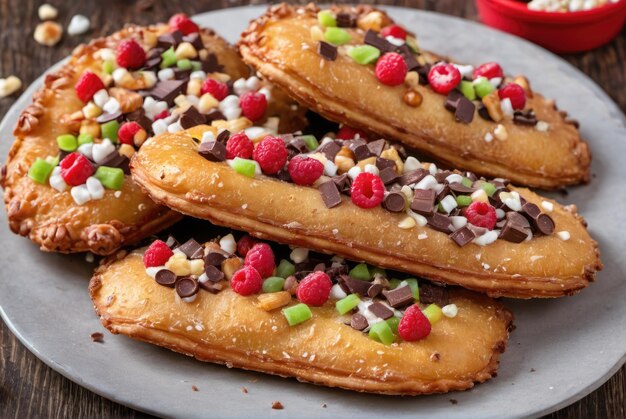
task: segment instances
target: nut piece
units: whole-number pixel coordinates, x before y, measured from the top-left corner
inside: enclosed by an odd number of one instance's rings
[[[233,257],[223,261],[221,264],[221,269],[224,273],[226,279],[230,281],[235,273],[242,265],[241,260],[237,257]]]
[[[378,11],[373,11],[362,17],[358,20],[357,25],[360,29],[365,30],[371,29],[379,33],[382,28],[384,23],[384,18],[382,13]]]
[[[50,21],[46,21],[37,25],[34,33],[34,37],[35,41],[42,45],[49,46],[53,46],[59,42],[62,36],[63,32],[62,26],[55,22]]]
[[[494,131],[494,136],[499,140],[503,141],[508,139],[508,134],[507,130],[505,126],[501,124],[498,124]]]
[[[202,81],[198,79],[190,79],[187,85],[187,95],[200,96],[201,94],[201,89]]]
[[[132,112],[140,108],[143,103],[143,99],[140,94],[123,88],[114,87],[109,89],[109,95],[114,98],[118,101],[120,105],[120,109],[124,114]]]
[[[46,3],[46,4],[41,5],[38,9],[38,13],[39,19],[43,21],[56,19],[55,18],[58,16],[58,12],[56,8],[51,5]]]
[[[319,26],[315,25],[311,27],[310,31],[310,35],[313,42],[315,42],[322,41],[324,38],[324,34],[322,30]]]
[[[185,59],[192,59],[198,57],[198,52],[192,44],[188,42],[183,42],[178,45],[175,52],[175,55],[178,60]]]
[[[213,121],[211,124],[212,127],[216,128],[218,132],[225,129],[233,133],[240,132],[253,125],[252,121],[244,117],[243,117],[228,121],[220,120]]]
[[[262,309],[266,311],[270,311],[284,306],[290,303],[291,299],[291,294],[286,291],[280,291],[280,292],[261,294],[258,297],[258,306]]]
[[[488,95],[483,98],[482,101],[485,106],[486,107],[490,117],[496,122],[500,122],[503,118],[503,113],[501,108],[500,101],[497,91],[494,91]]]
[[[93,120],[82,120],[79,132],[81,134],[88,134],[94,137],[95,138],[99,138],[101,133],[101,131],[100,124]]]
[[[351,158],[339,155],[338,154],[335,158],[334,162],[335,164],[338,168],[338,173],[342,174],[348,172],[351,168],[355,166],[355,162]]]
[[[408,105],[412,107],[419,107],[422,103],[423,99],[422,95],[418,92],[414,90],[410,89],[405,93],[403,97],[403,101]]]
[[[404,164],[398,153],[397,149],[394,147],[389,147],[389,148],[385,150],[382,152],[380,157],[387,159],[392,160],[396,163],[397,173],[404,173]]]
[[[408,216],[402,220],[398,223],[398,227],[402,229],[410,229],[415,227],[416,226],[416,222],[412,217]]]
[[[0,79],[0,98],[4,98],[16,92],[22,87],[22,83],[20,79],[15,76],[11,75],[5,79]]]

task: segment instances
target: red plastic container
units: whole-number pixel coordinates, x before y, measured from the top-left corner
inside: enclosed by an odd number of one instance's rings
[[[524,2],[509,0],[475,0],[482,20],[487,25],[527,39],[557,53],[570,53],[591,50],[607,43],[615,37],[621,30],[626,19],[626,0],[622,0],[616,3],[609,3],[603,6],[586,11],[568,12],[549,12],[530,10]]]

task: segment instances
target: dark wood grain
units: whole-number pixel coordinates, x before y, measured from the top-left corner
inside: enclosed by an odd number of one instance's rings
[[[51,1],[59,6],[60,16],[58,20],[66,26],[73,14],[80,13],[90,17],[94,28],[90,33],[79,37],[65,35],[61,43],[52,48],[42,47],[35,42],[31,35],[37,23],[37,8],[41,1],[33,0],[0,0],[0,77],[14,74],[21,78],[26,86],[34,80],[47,68],[68,54],[76,45],[93,37],[107,34],[122,27],[124,22],[144,24],[166,19],[173,13],[182,11],[192,14],[219,8],[262,3],[258,1],[222,0],[153,1],[149,0],[130,1],[114,0]],[[41,362],[16,339],[4,323],[0,322],[0,418],[51,417],[57,418],[76,417],[145,417],[146,415],[107,400],[83,388],[60,375]],[[626,28],[613,42],[594,51],[581,54],[564,56],[565,59],[588,75],[597,83],[626,111]],[[549,416],[553,418],[626,418],[626,367],[624,367],[600,388],[580,401]],[[473,2],[461,0],[407,0],[403,1],[385,1],[380,3],[427,9],[475,20],[478,18]],[[10,108],[16,98],[0,99],[0,117]],[[147,10],[141,10],[144,5],[153,5]]]

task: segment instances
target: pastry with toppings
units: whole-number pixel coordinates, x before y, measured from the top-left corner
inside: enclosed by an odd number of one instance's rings
[[[484,176],[506,178],[517,184],[550,189],[589,181],[591,157],[588,146],[580,137],[578,123],[556,108],[555,102],[534,91],[524,76],[511,77],[504,73],[515,69],[503,68],[496,62],[466,64],[454,62],[421,49],[412,33],[394,23],[384,12],[370,6],[319,8],[313,5],[299,7],[282,4],[270,8],[266,14],[253,21],[242,35],[239,45],[244,60],[270,81],[283,88],[297,100],[326,117],[401,142],[453,167],[469,170]]]
[[[435,164],[423,162],[407,154],[404,149],[383,139],[366,142],[356,130],[344,127],[336,134],[329,134],[322,138],[297,133],[251,139],[243,132],[215,132],[214,127],[198,126],[183,132],[158,136],[147,141],[131,162],[132,177],[155,201],[188,215],[247,232],[258,237],[335,254],[444,283],[460,286],[492,295],[521,298],[570,296],[588,285],[602,267],[596,242],[591,238],[574,205],[563,206],[523,188],[514,187],[505,178],[482,178],[471,172],[439,169]]]
[[[437,393],[467,389],[496,375],[500,354],[505,350],[513,316],[501,303],[479,294],[457,288],[444,288],[403,274],[308,251],[260,242],[247,235],[236,241],[232,233],[209,242],[189,240],[179,244],[172,236],[165,241],[158,240],[121,258],[111,257],[96,270],[89,287],[95,310],[103,325],[112,332],[152,343],[206,361],[283,376],[322,385],[372,393],[407,395]]]
[[[119,248],[155,233],[180,219],[180,215],[152,202],[129,177],[128,160],[144,142],[153,135],[180,130],[199,124],[207,124],[233,130],[251,129],[259,133],[270,133],[282,128],[296,129],[304,123],[303,110],[292,108],[293,102],[250,73],[234,49],[210,29],[201,29],[184,15],[176,15],[169,23],[146,27],[130,26],[106,38],[98,39],[77,48],[66,65],[54,73],[46,76],[43,88],[34,95],[33,103],[22,112],[14,131],[15,139],[1,178],[10,228],[13,232],[28,237],[46,251],[72,252],[89,251],[98,254],[108,254]],[[282,123],[274,115],[287,116]]]

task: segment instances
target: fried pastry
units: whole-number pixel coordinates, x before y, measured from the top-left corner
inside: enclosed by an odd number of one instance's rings
[[[231,233],[219,240],[202,244],[192,239],[180,245],[170,237],[167,243],[157,241],[122,258],[111,257],[96,270],[89,287],[95,310],[103,325],[112,332],[155,344],[206,361],[298,379],[306,382],[364,392],[400,395],[415,395],[467,389],[496,375],[500,355],[505,349],[513,316],[501,303],[479,294],[457,288],[448,289],[362,264],[348,263],[341,258],[311,254],[304,249],[295,249],[276,266],[278,253],[288,249],[257,242],[246,235],[236,243]]]
[[[550,189],[588,181],[591,157],[587,144],[579,137],[578,123],[556,108],[555,102],[533,91],[526,77],[507,77],[497,63],[487,63],[477,67],[450,62],[434,54],[419,49],[415,37],[396,24],[382,11],[369,6],[338,6],[321,11],[315,6],[298,7],[281,4],[270,8],[267,13],[252,22],[240,39],[239,46],[244,60],[270,81],[282,87],[296,99],[327,118],[399,141],[453,167],[466,169],[485,176],[506,178],[517,184]]]
[[[381,140],[368,143],[360,139],[339,140],[328,137],[319,142],[309,136],[286,135],[265,138],[255,146],[253,160],[230,155],[228,160],[214,150],[232,147],[241,141],[241,134],[226,139],[226,145],[216,141],[200,142],[207,127],[198,126],[184,133],[168,134],[150,139],[132,159],[131,168],[134,180],[156,201],[177,211],[221,225],[249,232],[257,237],[309,248],[416,275],[439,282],[458,285],[494,296],[522,298],[569,296],[588,285],[602,267],[596,242],[588,234],[585,223],[577,214],[575,206],[563,206],[523,188],[512,187],[505,179],[483,179],[469,172],[440,170],[434,164],[422,163],[412,156],[402,157],[403,149]]]

